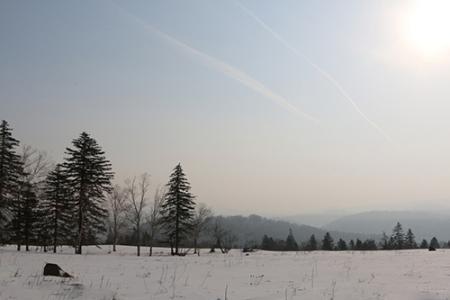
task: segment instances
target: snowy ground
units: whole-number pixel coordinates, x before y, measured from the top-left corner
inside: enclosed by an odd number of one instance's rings
[[[73,255],[71,248],[65,248],[63,253],[53,254],[16,252],[13,247],[0,247],[0,300],[15,299],[19,300],[38,299],[54,300],[85,299],[91,300],[100,299],[110,300],[159,299],[225,300],[246,299],[264,300],[273,299],[332,299],[355,300],[366,299],[419,300],[450,299],[450,250],[439,250],[435,252],[420,250],[404,251],[350,252],[333,252],[291,253],[258,251],[247,256],[236,250],[226,255],[205,253],[201,256],[171,257],[162,249],[156,249],[157,256],[134,257],[135,247],[119,247],[118,253],[109,254],[110,246],[103,246],[102,249],[91,247],[85,249],[87,253],[80,256]],[[42,276],[44,262],[56,263],[76,277],[72,279],[62,279]]]

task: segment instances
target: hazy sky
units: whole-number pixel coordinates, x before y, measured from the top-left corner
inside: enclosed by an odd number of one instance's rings
[[[56,161],[61,160],[66,146],[84,130],[90,132],[104,148],[116,171],[116,181],[121,183],[125,178],[145,172],[151,173],[153,187],[166,182],[173,167],[181,161],[198,200],[212,206],[218,212],[230,213],[291,214],[333,210],[356,211],[374,209],[450,206],[450,6],[443,1],[276,1],[247,0],[236,1],[85,1],[11,1],[0,1],[0,118],[9,120],[21,142],[46,151]]]

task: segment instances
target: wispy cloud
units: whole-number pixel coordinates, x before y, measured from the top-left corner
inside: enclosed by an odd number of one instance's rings
[[[318,119],[299,109],[284,97],[275,92],[259,81],[240,69],[231,65],[200,50],[160,30],[133,14],[118,5],[113,3],[120,11],[128,16],[148,30],[174,47],[200,60],[205,65],[233,79],[243,85],[277,104],[294,115],[302,117],[314,122],[319,122]]]
[[[349,94],[337,80],[325,70],[315,63],[300,51],[294,47],[285,39],[268,25],[252,11],[242,3],[237,0],[235,2],[240,9],[250,17],[277,40],[282,44],[290,51],[305,61],[318,72],[330,82],[339,92],[352,106],[365,121],[366,121],[377,131],[386,139],[390,142],[392,142],[391,137],[377,124],[373,121],[362,111]]]

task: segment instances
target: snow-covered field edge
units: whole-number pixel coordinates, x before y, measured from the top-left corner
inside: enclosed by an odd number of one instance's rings
[[[73,248],[63,246],[57,254],[36,252],[34,248],[29,252],[17,252],[13,246],[0,247],[0,300],[10,300],[47,299],[52,300],[79,299],[100,300],[151,299],[231,300],[236,299],[262,300],[269,299],[356,299],[421,299],[425,300],[450,299],[450,249],[431,252],[424,250],[374,251],[360,252],[356,251],[330,252],[323,251],[307,252],[278,252],[258,251],[247,255],[238,250],[232,250],[229,254],[209,253],[205,248],[199,256],[172,257],[166,248],[156,248],[152,257],[146,256],[147,248],[143,249],[143,256],[135,257],[135,247],[119,246],[116,253],[111,252],[112,247],[108,245],[98,248],[93,246],[85,247],[83,255],[73,255]],[[58,264],[67,272],[73,275],[71,279],[43,276],[43,268],[46,262]]]

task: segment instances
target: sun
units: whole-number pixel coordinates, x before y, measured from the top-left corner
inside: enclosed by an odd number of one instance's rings
[[[407,15],[405,25],[405,34],[408,41],[412,44],[414,48],[427,58],[435,58],[448,53],[450,49],[450,0],[415,0]]]

